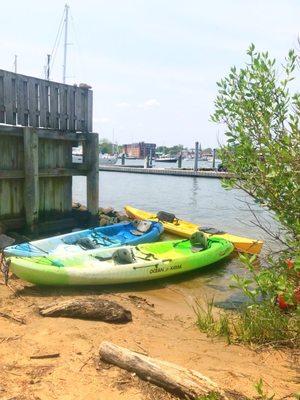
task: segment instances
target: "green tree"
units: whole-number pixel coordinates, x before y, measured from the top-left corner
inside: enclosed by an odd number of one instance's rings
[[[111,154],[112,152],[112,143],[107,139],[104,138],[99,141],[99,147],[100,153],[105,154]]]
[[[297,57],[294,51],[290,50],[283,66],[279,67],[267,52],[258,53],[252,43],[248,50],[249,61],[244,68],[237,71],[236,67],[231,68],[229,75],[217,83],[218,87],[218,95],[215,102],[215,111],[212,117],[213,121],[224,124],[226,128],[227,144],[221,148],[220,152],[222,161],[229,171],[235,174],[235,178],[224,183],[226,187],[243,189],[259,203],[273,212],[275,216],[286,230],[290,248],[295,248],[299,239],[300,230],[299,177],[300,155],[300,136],[299,132],[300,112],[300,93],[291,94],[290,83],[294,78],[293,74],[297,65]]]
[[[179,145],[175,145],[171,147],[162,146],[158,146],[156,149],[156,152],[166,154],[168,154],[172,156],[177,156],[184,148],[184,146],[180,144]]]
[[[103,154],[112,154],[121,153],[123,149],[123,147],[116,144],[113,147],[113,143],[108,140],[109,139],[104,138],[100,140],[99,145],[99,152]]]

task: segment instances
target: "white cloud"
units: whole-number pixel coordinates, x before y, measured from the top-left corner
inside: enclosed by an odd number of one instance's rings
[[[160,107],[160,104],[158,100],[156,99],[149,99],[144,102],[137,107],[142,108],[146,110],[147,109],[151,109]]]
[[[116,104],[116,107],[121,108],[127,108],[131,107],[131,103],[130,105],[128,102],[122,101],[124,102],[120,102]]]

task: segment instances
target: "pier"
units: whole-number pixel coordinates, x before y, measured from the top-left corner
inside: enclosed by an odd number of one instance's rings
[[[197,170],[189,169],[167,168],[141,168],[140,166],[136,167],[129,166],[107,165],[100,165],[99,168],[100,171],[128,173],[146,174],[159,175],[180,176],[184,177],[215,178],[221,179],[224,178],[231,178],[234,176],[227,172],[222,172],[210,170]]]
[[[70,229],[75,223],[72,211],[72,176],[83,175],[87,177],[87,205],[90,216],[97,216],[99,201],[99,181],[98,134],[92,132],[92,92],[87,85],[74,86],[0,70],[0,232],[10,229],[25,228],[29,231],[41,231],[42,225],[62,228],[67,225]],[[72,163],[72,148],[80,143],[83,147],[84,163],[79,166]]]

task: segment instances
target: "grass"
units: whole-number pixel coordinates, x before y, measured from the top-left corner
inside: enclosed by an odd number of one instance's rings
[[[228,343],[231,344],[231,332],[229,319],[229,315],[225,313],[221,313],[216,317],[214,316],[213,311],[214,303],[214,299],[208,300],[207,298],[204,305],[196,298],[194,309],[194,311],[197,317],[197,325],[201,331],[207,333],[208,336],[212,337],[217,336],[221,336],[226,338]]]
[[[211,392],[210,394],[198,397],[197,400],[219,400],[221,399],[219,394],[215,392]]]
[[[213,312],[214,304],[214,300],[207,300],[203,303],[196,299],[194,309],[197,319],[196,323],[200,330],[211,337],[221,336],[225,338],[228,344],[235,343],[253,344],[260,345],[271,345],[275,347],[284,346],[298,348],[300,347],[300,341],[299,318],[296,314],[283,312],[276,305],[272,305],[268,302],[243,306],[238,312],[223,312],[219,311],[217,314]]]

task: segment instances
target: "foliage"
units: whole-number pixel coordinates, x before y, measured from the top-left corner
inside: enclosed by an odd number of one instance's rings
[[[247,276],[233,275],[232,279],[234,283],[231,287],[240,289],[248,300],[237,313],[230,313],[220,312],[217,316],[213,316],[213,301],[206,301],[206,307],[202,306],[198,299],[196,302],[195,311],[197,318],[197,324],[200,330],[211,336],[224,336],[228,343],[237,342],[263,345],[299,347],[300,343],[299,319],[300,313],[299,284],[300,262],[295,262],[283,255],[267,268],[260,268],[256,263],[256,258],[241,254],[240,258],[247,271]],[[280,308],[278,302],[279,297],[284,307]]]
[[[254,386],[259,396],[258,399],[261,400],[273,400],[275,396],[274,394],[270,396],[269,397],[267,393],[264,389],[264,384],[262,379],[260,378],[259,380]]]
[[[296,259],[295,261],[288,257],[288,253],[283,253],[276,261],[269,257],[269,264],[268,268],[259,268],[256,262],[256,256],[250,256],[246,254],[241,254],[239,257],[246,268],[248,272],[246,279],[236,274],[233,277],[234,284],[232,287],[241,289],[248,298],[252,304],[258,304],[263,300],[271,305],[275,304],[278,295],[283,296],[286,303],[290,306],[297,306],[297,300],[295,297],[295,290],[299,284],[300,260]]]
[[[276,217],[284,227],[290,236],[290,246],[295,247],[297,239],[300,234],[299,199],[300,132],[299,128],[300,116],[300,93],[292,95],[289,88],[297,62],[297,57],[294,51],[290,50],[280,72],[275,60],[270,58],[267,52],[260,53],[255,51],[255,46],[251,45],[248,51],[250,61],[245,67],[238,71],[235,67],[231,68],[229,75],[216,84],[219,88],[212,120],[226,125],[227,144],[221,148],[221,156],[222,162],[230,172],[234,173],[237,178],[225,181],[224,185],[228,188],[236,187],[244,190],[263,206],[274,212]]]
[[[115,144],[115,145],[107,139],[104,138],[100,140],[99,145],[99,149],[100,153],[105,154],[114,154],[118,153],[118,154],[122,151],[122,147]]]
[[[237,315],[227,315],[226,333],[227,340],[248,343],[300,346],[299,318],[300,288],[299,280],[300,274],[299,240],[300,236],[299,174],[300,156],[300,93],[291,94],[290,86],[297,63],[297,57],[294,51],[290,50],[283,66],[279,68],[267,52],[259,53],[252,44],[247,53],[250,60],[243,69],[231,68],[229,75],[216,84],[219,88],[212,120],[226,125],[227,144],[220,149],[222,164],[236,177],[223,183],[226,188],[238,188],[244,190],[262,206],[270,210],[284,228],[287,234],[284,242],[287,246],[287,250],[280,253],[277,259],[269,257],[267,266],[259,267],[255,256],[240,255],[240,259],[246,268],[246,277],[233,275],[234,287],[241,290],[249,300]],[[209,319],[212,312],[212,304],[205,314],[197,315],[199,329],[221,335],[219,319]],[[219,315],[222,321],[226,320],[225,315]],[[259,218],[254,215],[259,225]]]
[[[220,400],[221,398],[219,394],[215,392],[211,392],[210,394],[198,397],[197,400]]]
[[[177,156],[182,150],[183,152],[184,146],[180,144],[179,145],[175,145],[171,147],[162,146],[158,146],[156,149],[156,152],[170,155],[171,156]]]
[[[228,344],[230,344],[232,339],[231,331],[229,323],[229,316],[225,313],[219,313],[217,317],[213,314],[214,299],[208,300],[207,298],[204,305],[196,298],[194,309],[197,319],[197,325],[200,330],[206,334],[211,337],[217,336],[221,336],[226,337]]]

